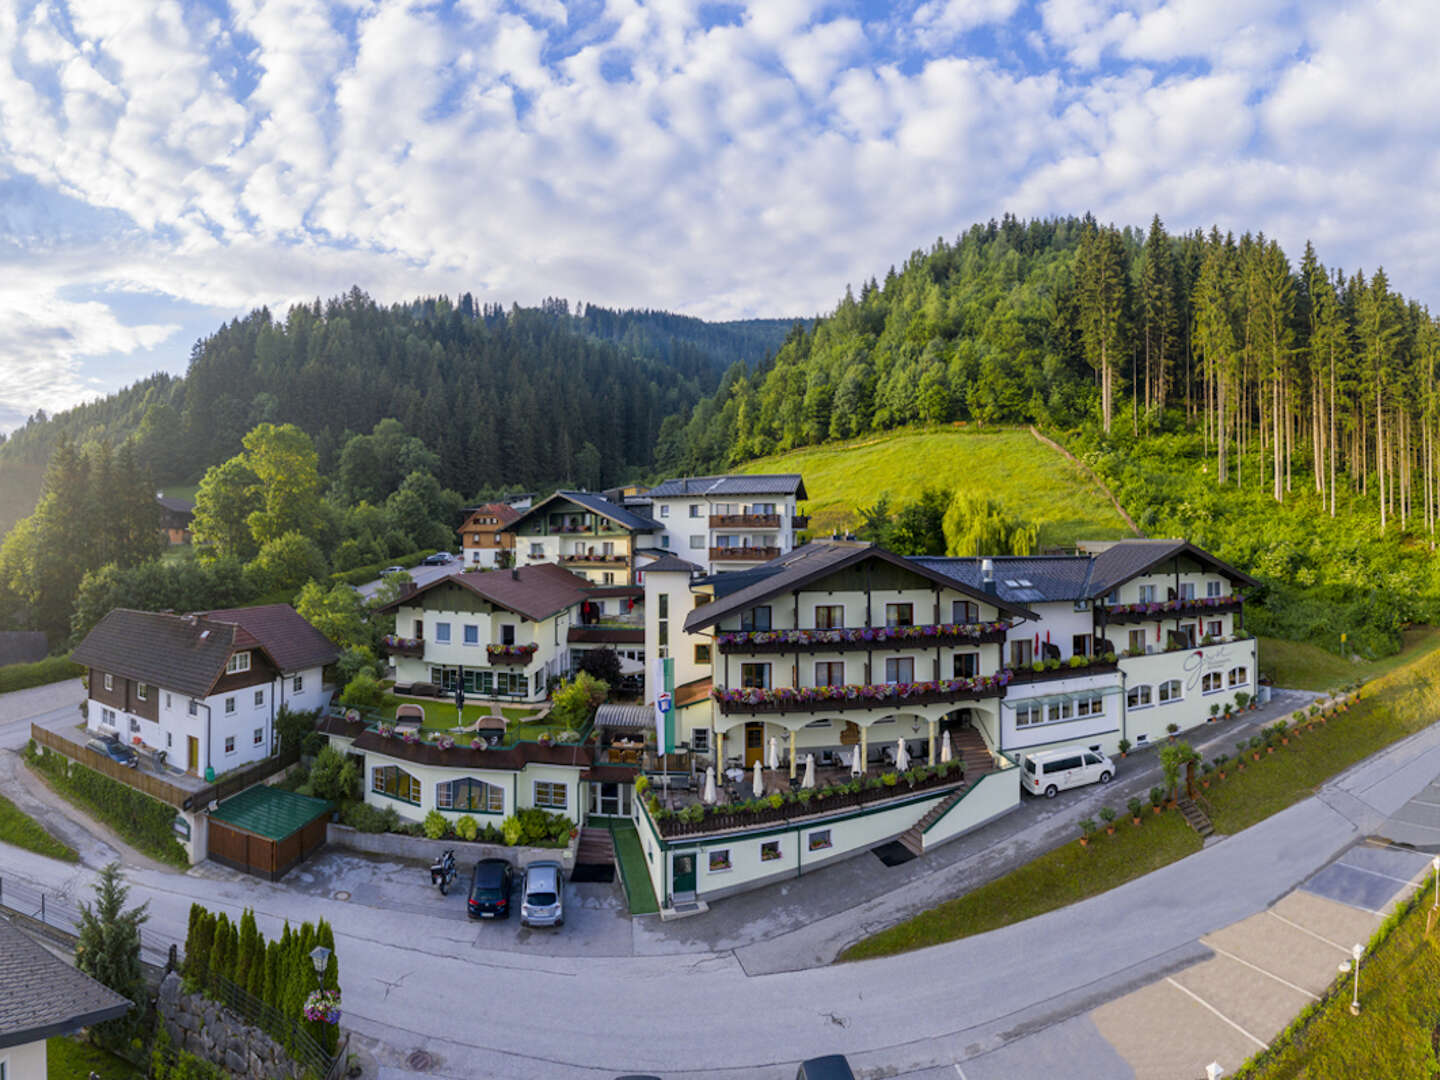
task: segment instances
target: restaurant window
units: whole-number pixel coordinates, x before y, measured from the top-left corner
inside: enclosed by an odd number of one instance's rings
[[[844,605],[816,605],[814,612],[816,629],[843,629],[845,624]]]
[[[741,687],[746,688],[753,688],[768,689],[770,685],[771,663],[742,663],[740,667],[741,671]]]
[[[886,627],[906,627],[914,625],[913,614],[913,603],[888,603],[886,607]]]
[[[1203,675],[1202,680],[1202,692],[1207,694],[1221,691],[1223,688],[1223,682],[1221,672],[1211,672]]]
[[[1248,684],[1248,669],[1243,666],[1231,668],[1228,674],[1228,682],[1231,687]]]
[[[775,861],[781,858],[781,848],[779,840],[768,841],[762,842],[760,850],[760,857],[762,862]]]
[[[890,684],[903,683],[910,683],[914,681],[914,659],[909,657],[901,658],[887,658],[885,662],[885,681]]]
[[[1160,683],[1158,690],[1158,699],[1160,703],[1167,703],[1182,700],[1183,694],[1181,681],[1177,679],[1172,679]]]
[[[444,809],[500,814],[504,812],[504,795],[502,787],[472,778],[463,778],[453,781],[438,783],[436,787],[436,807]]]
[[[978,676],[979,657],[978,653],[955,653],[953,659],[953,678],[972,678]]]
[[[698,665],[709,664],[712,662],[711,653],[711,645],[707,643],[703,644],[696,644],[694,647],[694,662]]]
[[[418,806],[421,801],[421,790],[419,780],[404,770],[394,766],[377,766],[372,771],[372,791],[402,800]]]
[[[1127,694],[1127,704],[1129,708],[1134,709],[1147,707],[1152,704],[1152,686],[1142,684],[1130,688]]]
[[[844,684],[845,680],[844,662],[838,661],[830,661],[828,662],[816,662],[815,667],[815,686],[839,686]]]
[[[1016,723],[1019,728],[1043,722],[1043,706],[1037,703],[1020,703],[1015,706]]]
[[[965,600],[957,600],[952,602],[952,622],[956,624],[971,624],[979,622],[979,610],[977,602]]]
[[[742,631],[769,631],[772,626],[772,616],[771,607],[767,605],[760,605],[742,612],[740,618]]]
[[[812,852],[832,848],[831,829],[811,831],[808,835],[808,849]]]
[[[1092,639],[1091,635],[1085,634],[1072,635],[1072,655],[1077,656],[1089,656],[1092,645]]]
[[[1048,719],[1053,722],[1072,719],[1074,712],[1074,702],[1067,699],[1050,703],[1048,707]]]
[[[1206,626],[1206,634],[1214,639],[1223,636],[1223,627],[1222,620],[1209,620]]]
[[[1092,716],[1100,716],[1103,712],[1103,698],[1099,695],[1090,695],[1079,699],[1076,703],[1076,714],[1081,717]]]
[[[708,852],[708,872],[717,873],[731,870],[732,866],[729,849],[713,849]]]
[[[563,783],[550,781],[535,781],[533,787],[533,804],[537,807],[554,810],[565,810],[568,804],[568,796],[567,785]]]

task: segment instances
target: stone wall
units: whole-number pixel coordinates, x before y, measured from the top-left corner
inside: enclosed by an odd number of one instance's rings
[[[438,859],[445,849],[454,849],[457,861],[462,864],[472,860],[491,858],[503,858],[519,868],[537,861],[559,861],[567,873],[573,869],[578,845],[578,831],[565,848],[545,848],[502,845],[455,840],[435,840],[398,833],[369,833],[332,822],[327,827],[327,842],[332,845],[370,853],[428,862]]]
[[[198,994],[183,993],[179,973],[172,972],[162,981],[157,998],[157,1009],[175,1050],[183,1050],[223,1068],[242,1080],[288,1080],[299,1075],[300,1069],[279,1045],[264,1032],[221,1005]]]

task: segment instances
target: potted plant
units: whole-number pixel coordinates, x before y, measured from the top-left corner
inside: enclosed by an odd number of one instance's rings
[[[1163,788],[1159,786],[1155,786],[1150,789],[1149,796],[1150,803],[1154,814],[1158,815],[1162,811],[1165,798],[1165,792]]]
[[[1127,801],[1127,806],[1131,814],[1133,826],[1140,826],[1142,819],[1141,815],[1143,806],[1142,801],[1139,797],[1132,797]]]
[[[1251,738],[1248,744],[1251,751],[1252,760],[1258,762],[1260,755],[1260,750],[1265,742],[1264,737],[1257,735]]]
[[[1094,820],[1090,818],[1083,818],[1078,823],[1082,833],[1080,840],[1081,846],[1088,846],[1091,835],[1096,831],[1096,824]]]
[[[1218,779],[1223,782],[1226,778],[1226,765],[1228,761],[1228,755],[1221,754],[1213,759]]]
[[[1215,767],[1209,762],[1204,762],[1201,766],[1201,783],[1203,788],[1208,789],[1210,786],[1210,777]]]
[[[1178,723],[1172,722],[1166,725],[1169,741],[1173,742],[1177,733],[1180,729]]]
[[[1224,703],[1223,710],[1223,714],[1226,719],[1230,719],[1233,713],[1233,709],[1234,707],[1232,702],[1228,701]]]
[[[1118,751],[1121,758],[1127,757],[1129,750],[1133,744],[1127,738],[1121,738],[1118,744]]]
[[[1251,695],[1244,691],[1238,691],[1235,696],[1236,705],[1238,710],[1244,711],[1251,701]]]
[[[1105,806],[1099,811],[1099,815],[1105,826],[1107,835],[1113,835],[1115,831],[1114,821],[1117,815],[1115,810],[1109,806]]]

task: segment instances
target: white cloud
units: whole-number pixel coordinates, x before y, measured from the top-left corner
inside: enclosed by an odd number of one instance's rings
[[[548,294],[722,316],[813,312],[910,251],[1006,210],[1032,214],[1095,213],[1142,225],[1157,211],[1176,229],[1210,224],[1268,232],[1294,251],[1312,234],[1325,260],[1350,266],[1385,261],[1399,287],[1423,291],[1440,281],[1440,246],[1431,235],[1440,72],[1426,53],[1440,30],[1440,9],[1393,0],[1301,6],[1289,0],[1042,0],[1032,18],[1013,0],[920,0],[882,24],[821,0],[754,0],[721,25],[706,25],[699,0],[606,0],[598,14],[546,0],[465,0],[453,9],[417,0],[328,4],[320,0],[233,0],[224,21],[171,0],[128,6],[105,0],[49,0],[53,7],[0,5],[0,169],[99,214],[103,228],[40,228],[12,208],[0,217],[0,260],[10,245],[25,282],[0,297],[0,344],[30,367],[8,381],[42,402],[86,392],[75,366],[88,357],[152,347],[170,331],[169,319],[132,326],[104,301],[66,302],[65,286],[124,287],[239,312],[361,286],[384,299],[469,288],[486,300],[533,302]],[[982,27],[1027,56],[964,52]]]

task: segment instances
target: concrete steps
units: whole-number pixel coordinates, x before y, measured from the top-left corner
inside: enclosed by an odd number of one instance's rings
[[[900,836],[899,842],[916,856],[923,854],[923,843],[924,831],[959,801],[968,789],[968,785],[954,791],[932,807],[917,823]]]
[[[609,830],[605,828],[585,827],[581,832],[576,858],[577,863],[602,865],[613,864],[615,857],[613,839]]]

